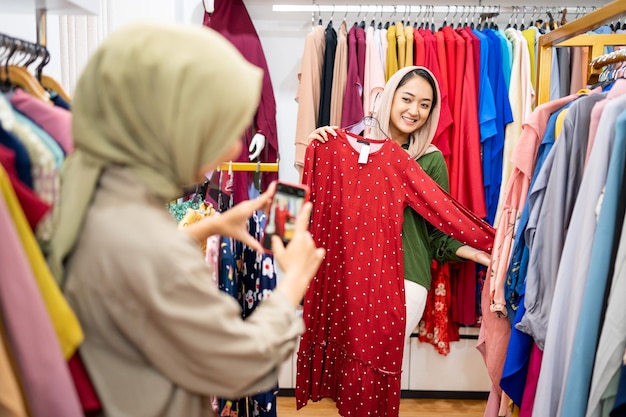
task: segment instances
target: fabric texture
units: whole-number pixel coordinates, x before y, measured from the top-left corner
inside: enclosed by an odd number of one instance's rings
[[[571,357],[560,406],[562,415],[584,417],[587,406],[587,396],[590,386],[594,360],[602,318],[606,290],[610,284],[610,279],[613,273],[617,248],[620,239],[624,217],[625,202],[623,198],[626,190],[624,163],[626,132],[626,114],[622,112],[616,121],[614,144],[607,156],[609,160],[606,175],[606,182],[603,193],[599,196],[602,201],[590,256],[585,286],[582,296],[578,318],[575,322],[575,335],[572,342]],[[602,172],[602,166],[596,160],[590,159],[587,173],[591,175],[596,170]],[[592,158],[604,148],[601,144],[609,137],[599,138],[592,152]],[[593,218],[596,211],[587,214]],[[595,165],[591,166],[593,160]]]
[[[71,122],[72,117],[70,112],[57,106],[51,106],[40,100],[32,96],[20,89],[16,89],[10,100],[12,105],[19,111],[30,119],[49,134],[62,148],[65,154],[72,153],[74,146],[72,141]]]
[[[62,350],[60,340],[50,319],[52,313],[42,296],[44,290],[39,286],[43,277],[39,275],[45,267],[40,250],[28,225],[5,171],[0,166],[0,228],[2,235],[0,242],[0,289],[0,315],[6,330],[8,346],[12,353],[28,407],[32,417],[62,416],[73,417],[82,417],[82,410],[72,382]],[[33,259],[40,258],[39,269],[34,268]],[[48,284],[56,285],[49,276]],[[82,337],[79,327],[77,336]]]
[[[0,164],[5,170],[18,199],[21,207],[23,207],[24,213],[32,231],[36,230],[38,223],[50,209],[50,205],[44,202],[18,178],[17,170],[15,168],[15,152],[10,149],[0,145]]]
[[[0,414],[7,417],[29,417],[24,396],[21,390],[20,383],[16,371],[8,346],[6,332],[0,322],[0,380],[2,380],[2,384],[0,387]]]
[[[325,126],[330,124],[330,120],[332,97],[332,90],[334,74],[335,58],[337,47],[337,33],[333,27],[331,20],[327,25],[325,31],[325,40],[324,57],[322,67],[321,92],[320,103],[318,114],[317,123],[318,126]]]
[[[295,100],[298,104],[295,138],[295,150],[294,165],[302,168],[306,148],[309,142],[308,135],[317,127],[317,118],[321,93],[321,82],[322,68],[325,44],[323,26],[317,24],[306,36],[304,42],[304,49],[298,73],[298,88]],[[350,75],[350,64],[348,64],[348,70],[346,81],[346,90],[344,96],[344,100],[351,90],[350,82],[354,81]],[[342,124],[345,116],[345,102],[343,100],[342,119]],[[348,47],[348,60],[353,57]]]
[[[333,71],[331,95],[330,116],[330,125],[339,126],[341,122],[343,101],[347,80],[348,55],[347,26],[344,20],[340,25],[337,31],[337,43],[334,61],[334,67]]]

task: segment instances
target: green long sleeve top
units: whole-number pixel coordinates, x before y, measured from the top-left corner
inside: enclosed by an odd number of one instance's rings
[[[402,237],[405,279],[412,281],[429,289],[432,281],[431,270],[432,259],[442,263],[453,261],[463,261],[466,260],[457,256],[456,252],[463,244],[447,235],[430,224],[419,214],[408,206],[404,212],[404,221],[402,231]],[[421,156],[417,161],[425,172],[447,191],[449,191],[449,184],[447,168],[441,152],[433,152]]]

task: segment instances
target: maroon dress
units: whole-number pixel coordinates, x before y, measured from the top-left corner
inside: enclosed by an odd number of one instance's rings
[[[398,416],[400,401],[400,383],[405,325],[403,266],[401,234],[404,208],[409,205],[435,226],[462,242],[490,252],[494,236],[492,227],[472,214],[449,196],[401,147],[391,140],[366,140],[372,147],[366,163],[358,163],[359,153],[353,146],[360,147],[356,141],[365,139],[340,130],[337,137],[325,143],[314,141],[307,147],[302,181],[310,187],[313,205],[311,232],[318,246],[326,248],[327,254],[305,296],[304,303],[305,332],[302,337],[298,353],[296,391],[297,408],[303,408],[309,399],[317,401],[325,397],[333,398],[341,416]]]

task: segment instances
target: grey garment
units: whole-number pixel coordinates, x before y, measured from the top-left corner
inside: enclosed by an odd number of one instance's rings
[[[588,276],[591,253],[597,222],[596,211],[603,194],[613,147],[615,140],[615,121],[626,107],[626,95],[608,103],[601,116],[597,137],[575,201],[570,223],[576,226],[568,228],[560,261],[550,310],[542,363],[532,415],[543,416],[561,416],[562,403],[583,295]],[[580,128],[576,125],[577,132]]]
[[[590,116],[593,105],[604,98],[606,93],[580,97],[570,107],[564,119],[562,131],[544,164],[529,195],[530,215],[525,237],[530,250],[524,305],[526,311],[521,321],[516,325],[517,329],[532,336],[543,351],[560,259],[571,216],[581,181],[586,154]]]
[[[623,299],[626,292],[626,221],[622,228],[622,233],[615,262],[615,267],[612,279],[606,310],[596,353],[587,409],[586,417],[597,417],[606,415],[605,409],[610,410],[614,401],[623,359],[626,347],[626,304]]]
[[[570,94],[571,80],[571,72],[570,51],[570,47],[557,47],[556,50],[558,62],[559,70],[559,76],[560,96],[562,97],[566,96]]]
[[[281,292],[274,292],[245,321],[241,319],[241,309],[232,297],[220,291],[214,283],[199,246],[189,235],[180,231],[164,205],[150,194],[128,169],[108,168],[102,176],[76,247],[68,263],[67,299],[80,320],[86,338],[79,350],[104,407],[106,416],[125,417],[196,417],[213,416],[209,399],[211,395],[234,398],[270,389],[276,384],[280,365],[294,350],[304,325],[290,301]]]
[[[615,401],[617,398],[617,391],[619,387],[619,381],[622,370],[620,366],[612,376],[608,375],[609,379],[606,383],[606,389],[601,393],[600,399],[597,404],[594,404],[593,410],[590,405],[587,409],[587,413],[586,417],[610,417],[611,411],[615,405]]]
[[[552,60],[551,64],[550,85],[550,89],[549,100],[552,101],[561,98],[561,94],[560,83],[560,71],[558,62],[557,51],[558,48],[552,48],[552,55],[551,53]]]

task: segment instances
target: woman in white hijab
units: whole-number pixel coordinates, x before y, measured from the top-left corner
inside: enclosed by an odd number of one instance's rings
[[[295,310],[324,255],[324,249],[316,249],[308,231],[309,203],[298,217],[296,236],[285,249],[279,239],[273,242],[274,256],[286,274],[274,292],[247,320],[242,320],[237,302],[214,285],[198,244],[212,234],[228,235],[262,251],[261,245],[246,230],[247,220],[255,210],[269,207],[273,186],[257,200],[244,202],[218,217],[210,217],[180,232],[166,208],[166,203],[181,194],[184,187],[201,179],[205,173],[240,153],[240,135],[252,120],[260,98],[262,71],[248,63],[222,36],[207,28],[143,24],[126,27],[109,36],[91,58],[78,82],[73,103],[73,130],[76,150],[67,160],[62,171],[61,213],[49,256],[50,267],[80,321],[86,337],[79,351],[102,403],[105,416],[213,416],[209,395],[234,398],[269,389],[276,384],[279,367],[294,349],[304,325]]]
[[[376,139],[391,138],[405,149],[419,164],[425,172],[448,192],[449,184],[447,168],[442,153],[432,144],[439,122],[440,110],[439,87],[432,73],[424,67],[410,66],[402,68],[390,77],[381,95],[374,100],[379,102],[374,117],[375,124],[365,136]],[[432,280],[431,265],[433,258],[440,263],[469,259],[484,265],[489,266],[490,255],[482,251],[463,244],[439,231],[408,206],[404,212],[404,220],[402,234],[403,254],[405,277],[405,291],[407,318],[405,332],[407,339],[418,325],[424,310],[428,291]],[[337,126],[324,126],[314,130],[309,136],[310,140],[326,141],[331,137],[335,137]]]

